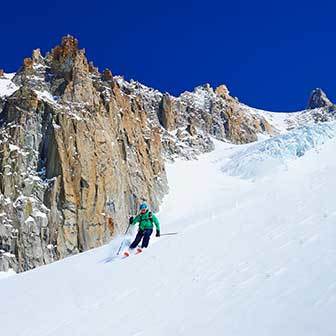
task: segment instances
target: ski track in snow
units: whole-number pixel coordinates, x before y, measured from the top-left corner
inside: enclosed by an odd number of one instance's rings
[[[168,335],[297,336],[336,335],[336,327],[332,320],[336,307],[336,207],[333,196],[336,189],[335,170],[336,139],[332,138],[322,144],[318,143],[301,157],[288,160],[285,167],[255,175],[253,181],[223,173],[223,168],[249,146],[234,146],[216,142],[216,151],[202,156],[198,161],[178,161],[174,164],[168,164],[167,169],[171,191],[164,200],[159,216],[163,232],[179,231],[178,235],[151,239],[151,248],[136,256],[110,262],[106,262],[117,245],[115,243],[71,257],[37,269],[0,280],[0,304],[1,334],[22,336],[87,335],[103,336],[108,335]]]

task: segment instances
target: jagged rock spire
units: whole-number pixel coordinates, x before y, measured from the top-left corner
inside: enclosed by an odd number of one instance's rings
[[[231,98],[230,95],[229,91],[226,85],[222,84],[223,85],[219,85],[215,90],[215,93],[225,99],[227,99]]]
[[[329,100],[327,96],[322,89],[318,88],[317,88],[312,91],[312,92],[309,99],[307,109],[311,109],[323,107],[329,107],[333,105],[333,103]]]
[[[107,68],[103,71],[102,75],[102,79],[105,81],[111,81],[113,80],[113,76],[111,70]]]
[[[52,49],[50,56],[53,71],[60,77],[65,77],[68,81],[72,81],[72,74],[75,62],[80,53],[83,60],[83,67],[88,67],[88,63],[85,57],[85,50],[78,50],[78,40],[72,36],[68,35],[62,38],[61,44]]]

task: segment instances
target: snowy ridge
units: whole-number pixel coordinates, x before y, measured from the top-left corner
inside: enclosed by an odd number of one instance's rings
[[[179,97],[182,103],[188,103],[188,104],[196,109],[204,111],[208,114],[211,110],[211,99],[215,98],[215,93],[213,89],[209,84],[199,86],[195,87],[193,91],[192,92],[186,91],[182,93]]]
[[[287,131],[306,124],[312,124],[317,121],[326,121],[335,120],[334,114],[326,108],[318,108],[298,111],[288,112],[273,112],[250,107],[247,105],[240,103],[241,108],[247,112],[256,115],[262,116],[273,126],[281,133],[283,133]]]
[[[312,124],[321,121],[330,121],[336,119],[336,115],[331,109],[325,108],[319,108],[288,112],[273,112],[251,107],[243,103],[239,102],[237,98],[232,98],[236,103],[236,107],[238,111],[243,112],[247,116],[261,117],[268,121],[271,126],[274,127],[277,133],[284,133],[297,127],[307,124]],[[208,84],[204,84],[196,87],[191,91],[186,91],[177,96],[170,95],[173,101],[195,109],[204,113],[211,113],[213,103],[216,99],[220,99],[213,88]],[[147,102],[151,102],[146,107],[150,113],[154,105],[158,105],[163,95],[160,91],[154,89],[133,80],[129,81],[120,76],[115,76],[114,78],[121,88],[135,97],[138,95],[145,97]],[[230,103],[224,100],[228,105]]]
[[[122,89],[126,89],[133,94],[133,97],[136,97],[138,95],[142,96],[144,95],[149,97],[153,99],[159,99],[163,96],[161,92],[157,90],[147,86],[139,82],[132,79],[129,81],[125,80],[123,76],[113,76],[114,79]]]
[[[295,115],[305,112],[306,111],[290,112],[273,112],[254,108],[242,103],[240,103],[241,108],[247,112],[248,112],[254,115],[258,115],[263,117],[280,132],[282,133],[286,131],[289,125],[289,121]]]
[[[244,178],[254,178],[262,176],[272,172],[282,166],[286,166],[288,161],[302,156],[308,151],[314,148],[317,148],[329,140],[336,137],[336,122],[328,122],[311,125],[305,125],[281,135],[247,146],[243,146],[244,148],[233,155],[230,161],[222,168],[224,172],[230,175],[237,176]]]
[[[237,101],[242,111],[248,114],[260,116],[264,118],[281,133],[307,123],[312,123],[316,121],[316,114],[324,116],[327,121],[332,116],[327,112],[325,108],[320,108],[291,112],[272,112],[251,107]],[[114,79],[122,89],[126,91],[131,97],[135,98],[139,95],[145,97],[146,107],[150,115],[153,115],[153,106],[158,105],[162,98],[163,93],[134,80],[127,81],[121,76],[113,76]],[[183,104],[187,104],[199,110],[210,112],[211,108],[211,101],[216,95],[213,88],[209,84],[206,84],[195,87],[193,91],[186,91],[177,97],[170,95],[173,100],[179,100]],[[40,64],[38,64],[33,67],[38,70],[38,76],[34,76],[30,78],[31,83],[40,99],[45,100],[56,105],[58,97],[54,97],[49,93],[47,84],[44,81],[46,67]],[[10,73],[0,77],[0,97],[8,97],[20,88],[12,81],[16,73]]]

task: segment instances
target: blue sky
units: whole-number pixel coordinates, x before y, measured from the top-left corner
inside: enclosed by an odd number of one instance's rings
[[[1,5],[0,33],[1,37],[0,67],[8,72],[15,71],[22,63],[23,58],[31,54],[32,49],[39,47],[45,52],[58,44],[62,36],[69,33],[77,37],[88,56],[101,70],[108,66],[114,74],[122,74],[128,79],[133,78],[145,84],[176,95],[204,83],[209,83],[214,87],[224,82],[228,86],[232,94],[251,106],[277,111],[290,111],[305,108],[311,89],[321,87],[332,100],[336,101],[335,62],[335,43],[336,31],[335,16],[336,4],[332,1],[297,1],[293,0],[271,1],[243,1],[239,0],[225,1],[132,1],[69,1],[60,0],[51,2],[37,0],[33,2],[7,1]]]

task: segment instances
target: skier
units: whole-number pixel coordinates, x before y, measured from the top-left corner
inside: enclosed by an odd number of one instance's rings
[[[150,237],[153,232],[153,227],[155,224],[156,230],[156,237],[160,237],[160,226],[159,222],[157,218],[149,209],[147,203],[142,203],[139,208],[140,212],[135,218],[130,217],[130,224],[134,225],[139,222],[139,229],[135,239],[130,246],[130,249],[135,249],[142,239],[141,248],[147,248],[149,243]],[[141,252],[141,249],[138,249],[138,252]]]

